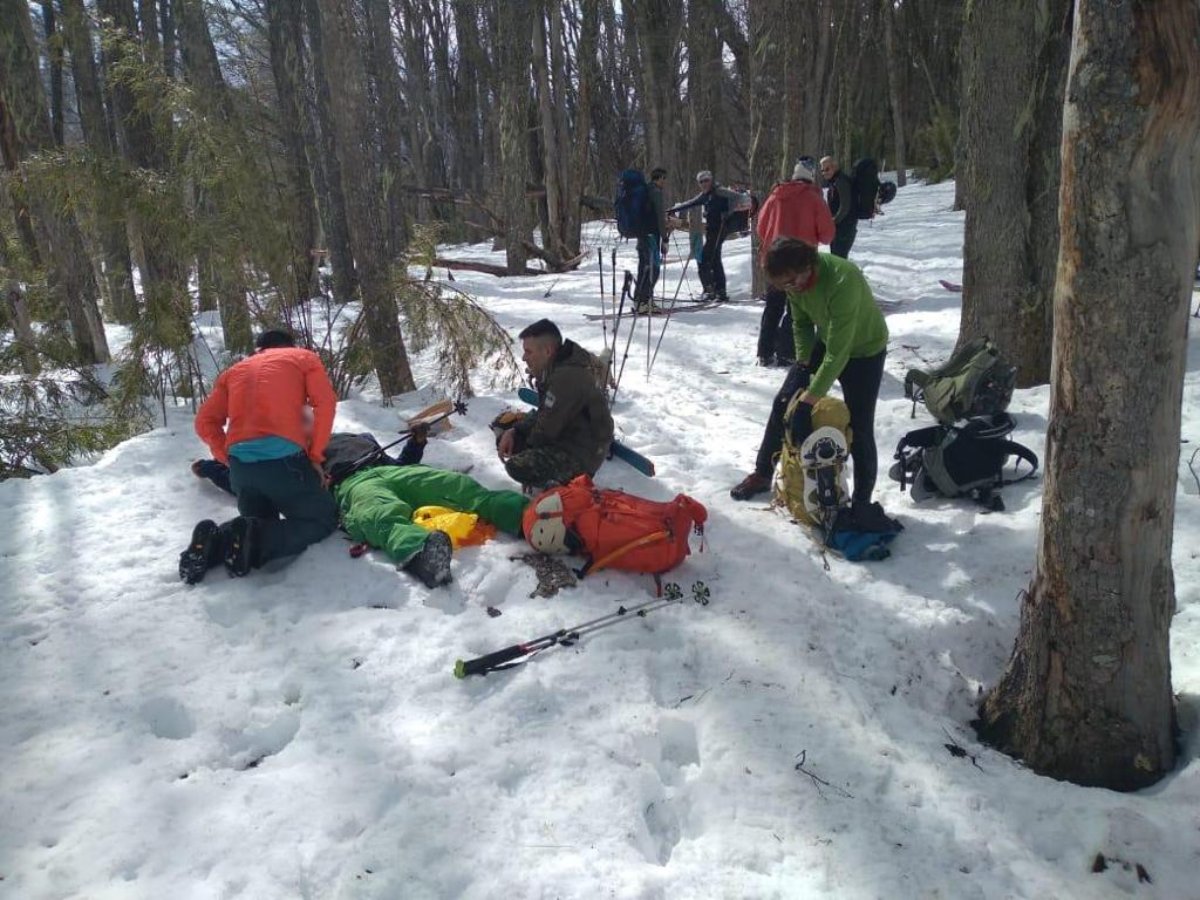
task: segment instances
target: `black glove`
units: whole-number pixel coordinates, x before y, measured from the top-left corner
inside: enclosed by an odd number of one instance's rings
[[[409,440],[418,446],[423,446],[427,443],[430,432],[430,424],[421,424],[412,428]]]
[[[798,447],[804,442],[813,431],[812,415],[813,407],[808,403],[799,403],[796,407],[789,426],[793,444]]]

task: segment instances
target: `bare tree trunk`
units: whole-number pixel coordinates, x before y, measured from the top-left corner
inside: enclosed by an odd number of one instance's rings
[[[272,74],[279,103],[280,136],[285,153],[284,207],[289,217],[288,233],[291,244],[291,283],[285,291],[291,304],[303,304],[313,295],[315,262],[312,252],[316,245],[316,206],[304,136],[304,98],[305,83],[300,5],[294,0],[268,0],[266,7],[268,39]]]
[[[324,43],[333,120],[339,135],[338,150],[350,232],[373,365],[385,397],[414,390],[415,386],[400,328],[385,243],[384,213],[378,191],[379,166],[372,149],[366,73],[362,67],[351,7],[336,0],[319,0],[321,35]]]
[[[202,0],[174,0],[181,58],[188,81],[196,92],[201,108],[214,119],[239,132],[232,101],[224,81],[204,12]],[[206,283],[215,294],[221,319],[225,348],[234,353],[252,352],[253,345],[243,266],[244,253],[241,248],[218,248],[206,246],[198,256],[198,274],[201,291],[201,309],[205,306]],[[210,223],[219,223],[218,204],[224,200],[213,196],[213,188],[200,185],[197,206],[199,218]],[[243,134],[239,144],[245,147],[246,141]]]
[[[177,39],[173,4],[179,0],[161,0],[159,10],[159,22],[161,30],[162,44],[162,63],[164,71],[169,78],[173,78],[175,74],[177,47]]]
[[[63,47],[58,32],[54,7],[52,0],[41,0],[43,27],[47,46],[50,80],[50,110],[54,146],[61,147],[64,143]]]
[[[95,282],[79,226],[71,212],[63,209],[39,187],[29,184],[18,174],[17,188],[25,195],[34,228],[38,233],[39,244],[45,247],[49,283],[71,325],[73,340],[81,361],[88,363],[106,362],[110,356],[97,302]],[[9,170],[18,170],[20,163],[31,155],[54,147],[54,138],[38,73],[38,61],[28,5],[21,0],[0,0],[0,114],[4,119],[2,149]]]
[[[407,230],[401,189],[405,150],[402,127],[409,117],[402,107],[402,93],[395,56],[388,0],[364,0],[367,53],[367,74],[375,89],[364,96],[372,99],[376,112],[374,119],[380,138],[380,179],[378,183],[384,194],[384,257],[390,265],[407,246]]]
[[[555,115],[556,100],[552,89],[547,50],[548,34],[546,16],[557,14],[548,0],[543,0],[537,11],[532,38],[532,57],[537,93],[541,155],[544,167],[543,180],[545,187],[546,221],[542,240],[543,248],[553,255],[565,257],[564,236],[561,229],[565,189],[564,179],[565,155],[559,142],[560,138]]]
[[[106,119],[90,34],[82,0],[61,0],[63,38],[71,56],[71,66],[77,94],[81,126],[86,143],[102,162],[112,162],[117,154]],[[97,226],[103,257],[105,292],[112,316],[122,324],[133,324],[138,311],[132,276],[132,263],[126,226],[124,199],[111,191],[101,191],[97,212]]]
[[[580,214],[579,201],[586,189],[589,166],[589,152],[591,144],[593,94],[601,79],[598,60],[599,19],[598,0],[581,0],[581,20],[577,55],[578,77],[577,114],[575,125],[575,139],[572,183],[575,195],[572,199],[574,214],[571,233],[572,247],[576,249],[581,247],[582,218]]]
[[[516,273],[524,269],[528,258],[527,242],[531,234],[530,213],[525,195],[526,180],[530,171],[527,115],[530,83],[529,44],[533,33],[534,15],[533,3],[504,4],[499,12],[496,40],[497,68],[499,80],[499,119],[502,202],[505,225],[504,244],[509,271]]]
[[[718,181],[729,180],[731,156],[722,100],[724,73],[721,42],[717,34],[713,5],[717,0],[688,0],[687,19],[688,99],[687,107],[690,137],[690,159],[693,170],[708,169],[713,171]]]
[[[20,343],[19,354],[23,372],[28,375],[37,375],[40,371],[40,364],[36,350],[36,339],[26,300],[18,282],[14,279],[5,279],[5,307],[12,324],[14,337]]]
[[[186,270],[168,236],[141,216],[130,216],[141,245],[142,285],[146,310],[157,334],[166,337],[173,348],[179,349],[191,343],[190,298],[187,289]],[[119,79],[109,77],[108,83],[114,115],[121,139],[118,143],[127,161],[134,166],[163,174],[169,169],[165,143],[170,136],[155,131],[146,110],[138,104],[130,86]],[[111,19],[123,38],[135,45],[139,43],[139,33],[132,0],[97,0],[98,10]],[[106,72],[111,73],[116,62],[106,44],[102,45]],[[151,45],[144,51],[153,58],[158,58],[156,29],[152,26],[147,31],[154,33]],[[151,4],[142,3],[142,12],[148,16]]]
[[[1175,605],[1172,552],[1182,395],[1193,262],[1200,233],[1200,174],[1195,163],[1200,156],[1200,9],[1193,1],[1077,0],[1062,144],[1061,243],[1055,291],[1054,361],[1043,516],[1035,575],[1022,606],[1020,631],[1006,673],[981,706],[980,734],[1043,775],[1119,790],[1134,790],[1155,782],[1174,767],[1176,748],[1168,632]],[[1123,424],[1140,422],[1137,434]]]
[[[1000,4],[977,3],[969,5],[964,32],[969,32],[970,55],[963,61],[967,76],[965,145],[972,178],[964,241],[964,291],[959,343],[987,334],[994,339],[1018,368],[1019,386],[1043,385],[1049,379],[1052,324],[1052,298],[1058,249],[1058,191],[1062,108],[1070,34],[1071,0],[1013,0]]]
[[[316,185],[320,212],[332,269],[334,294],[340,299],[349,300],[358,292],[358,278],[350,245],[350,235],[339,153],[337,131],[333,116],[331,94],[325,68],[325,55],[318,0],[303,0],[310,43],[313,83],[313,105],[319,130],[311,137],[309,159],[315,162],[314,170],[319,170]]]
[[[897,61],[894,34],[894,21],[896,14],[893,0],[882,0],[881,15],[884,30],[885,50],[889,92],[889,104],[891,108],[894,139],[894,163],[897,174],[897,187],[906,186],[906,153],[904,120],[902,108],[902,86],[900,82],[900,71]]]
[[[788,166],[786,125],[788,120],[782,114],[786,107],[786,33],[787,27],[786,0],[758,0],[749,8],[749,53],[750,81],[755,87],[750,93],[750,137],[749,160],[752,183],[765,197],[770,186],[785,177]],[[757,263],[759,250],[757,233],[752,232],[752,250],[754,261],[752,279],[752,293],[757,296],[765,289],[763,274]]]

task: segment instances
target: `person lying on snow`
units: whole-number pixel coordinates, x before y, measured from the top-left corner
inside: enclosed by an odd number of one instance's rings
[[[522,537],[521,520],[528,499],[516,491],[490,491],[465,474],[420,465],[428,435],[428,426],[417,426],[397,459],[388,456],[370,434],[333,433],[326,448],[323,473],[341,516],[342,526],[352,539],[384,550],[394,562],[432,588],[450,582],[451,537],[441,530],[431,531],[413,521],[415,511],[424,507],[438,507],[477,515],[480,520],[517,537]],[[209,545],[195,541],[180,557],[180,575],[188,584],[201,580],[208,569],[220,563],[219,538]],[[226,490],[230,490],[227,467],[214,460],[199,460],[192,464],[192,472]]]
[[[608,455],[614,434],[614,424],[604,392],[597,384],[594,357],[571,340],[564,341],[558,327],[549,319],[541,319],[519,333],[523,348],[523,357],[539,395],[539,406],[502,432],[497,439],[497,451],[509,475],[523,486],[537,489],[566,484],[579,475],[594,475]]]

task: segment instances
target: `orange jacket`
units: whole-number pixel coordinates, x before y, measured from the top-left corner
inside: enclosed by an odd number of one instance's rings
[[[778,184],[763,203],[758,212],[756,229],[761,242],[760,263],[775,238],[782,236],[797,238],[815,246],[832,242],[835,233],[835,229],[831,214],[820,189],[808,181],[791,181]]]
[[[308,449],[308,457],[316,463],[322,462],[333,424],[337,398],[323,365],[315,353],[301,348],[274,348],[257,352],[221,373],[210,395],[200,408],[195,420],[195,431],[209,447],[214,458],[223,463],[228,463],[228,447],[243,441],[270,436],[282,437]],[[310,438],[303,422],[305,404],[313,408],[313,424]]]

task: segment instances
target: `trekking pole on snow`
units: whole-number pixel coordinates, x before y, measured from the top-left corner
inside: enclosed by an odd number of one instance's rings
[[[616,611],[569,629],[562,629],[532,640],[514,645],[471,660],[457,660],[454,669],[454,676],[461,679],[469,675],[483,674],[516,665],[516,661],[556,645],[570,646],[585,635],[613,625],[627,618],[642,617],[655,610],[679,603],[682,596],[669,596],[656,598],[630,607],[621,606]]]
[[[656,344],[653,355],[649,358],[647,368],[647,378],[649,378],[653,365],[657,358],[658,353],[677,302],[679,290],[683,280],[683,275],[686,271],[687,266],[691,259],[691,252],[689,246],[689,255],[684,265],[684,273],[682,273],[676,290],[667,311],[657,344]],[[678,243],[674,239],[674,235],[672,235],[672,241],[678,254]],[[665,285],[663,295],[665,301]]]
[[[629,333],[614,387],[613,394],[610,400],[610,406],[614,403],[620,386],[629,351],[636,328],[636,312],[631,316],[635,319],[630,326]],[[627,269],[625,275],[625,281],[621,301],[622,310],[624,305],[626,297],[629,293],[629,287],[633,277]],[[614,353],[616,345],[616,338],[614,334]],[[621,320],[618,319],[618,326]]]
[[[599,278],[600,286],[600,299],[605,351],[608,349],[608,341],[607,310],[605,302],[605,296],[603,270],[603,249],[598,247]]]

